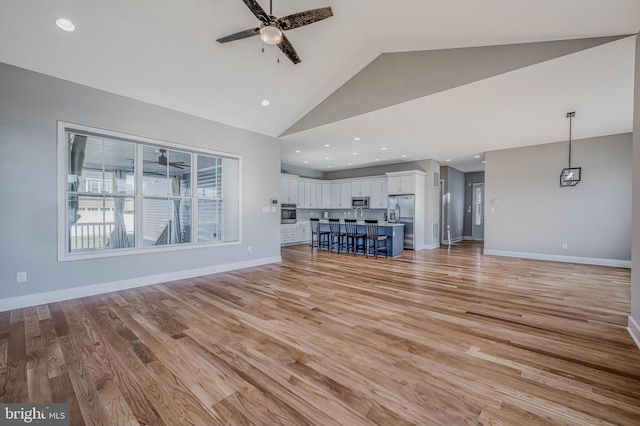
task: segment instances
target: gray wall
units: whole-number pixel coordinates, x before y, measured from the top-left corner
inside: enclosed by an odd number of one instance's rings
[[[486,46],[420,51],[383,53],[283,133],[283,135],[291,134],[398,104],[487,78],[584,50],[623,38],[624,36],[591,38],[490,46]]]
[[[358,178],[362,177],[383,175],[388,172],[396,172],[414,170],[418,170],[427,172],[431,170],[431,160],[421,160],[417,161],[411,161],[399,163],[386,164],[375,166],[365,167],[327,172],[324,173],[324,179],[337,179]]]
[[[631,316],[639,326],[640,324],[640,35],[636,41],[635,71],[634,121],[633,134],[633,232],[633,248],[631,296]]]
[[[54,78],[0,63],[0,198],[2,206],[0,215],[0,299],[82,286],[201,268],[280,256],[279,213],[262,213],[262,206],[268,206],[270,198],[280,198],[280,143],[275,139]],[[239,245],[76,261],[58,262],[57,257],[57,124],[58,120],[198,147],[243,155],[242,188],[242,219],[243,243]],[[24,270],[28,273],[28,283],[15,284],[15,273]],[[248,255],[247,245],[253,247],[253,256]]]
[[[631,257],[631,133],[573,141],[572,166],[581,166],[583,174],[581,182],[576,187],[562,188],[558,185],[561,169],[567,165],[568,142],[556,143],[490,152],[486,152],[485,191],[485,250],[495,250],[628,261]],[[568,243],[568,249],[561,249],[562,242]]]
[[[444,182],[444,193],[446,197],[444,205],[444,220],[445,218],[443,233],[441,240],[446,240],[449,236],[453,242],[463,239],[465,191],[465,174],[458,170],[449,166],[444,166],[440,168],[440,177]],[[450,234],[447,236],[447,225]]]
[[[472,232],[473,212],[472,208],[473,200],[473,183],[484,183],[485,179],[485,172],[471,172],[469,173],[465,173],[465,189],[464,212],[464,219],[463,236],[471,238],[472,236]]]
[[[321,171],[314,170],[292,165],[282,163],[281,166],[281,173],[296,175],[302,177],[317,179],[324,179],[325,173]]]

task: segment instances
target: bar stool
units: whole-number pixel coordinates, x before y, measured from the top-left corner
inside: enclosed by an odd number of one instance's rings
[[[339,255],[341,246],[345,244],[346,234],[347,233],[340,231],[340,219],[329,219],[330,231],[330,251],[333,251],[333,247],[337,244],[338,250]]]
[[[365,251],[366,234],[360,233],[357,232],[357,220],[353,219],[345,219],[346,238],[347,240],[346,251],[348,254],[350,247],[353,251],[354,256],[356,255],[359,248],[362,249],[364,255]]]
[[[373,244],[374,253],[376,260],[379,251],[384,251],[385,255],[385,258],[388,257],[388,253],[387,236],[378,234],[378,220],[365,220],[366,231],[367,233],[366,237],[367,243],[366,254],[368,258],[371,248],[371,244]],[[381,248],[380,243],[384,241],[384,245]]]
[[[329,249],[329,245],[330,231],[320,231],[320,223],[318,218],[310,218],[311,230],[311,234],[312,238],[311,241],[311,251],[314,247],[314,235],[315,237],[315,246],[318,250],[324,246],[324,248]]]

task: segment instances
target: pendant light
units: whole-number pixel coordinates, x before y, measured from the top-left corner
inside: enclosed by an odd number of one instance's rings
[[[569,126],[569,151],[568,166],[567,168],[563,168],[560,177],[560,187],[569,187],[577,185],[581,179],[581,167],[572,167],[571,164],[572,133],[572,120],[575,116],[575,112],[568,112],[566,116],[569,118],[570,125]]]

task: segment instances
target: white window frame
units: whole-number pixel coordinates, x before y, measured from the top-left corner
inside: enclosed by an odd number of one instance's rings
[[[61,121],[57,121],[57,190],[58,204],[57,208],[58,244],[58,261],[60,262],[153,253],[172,251],[241,245],[243,240],[242,203],[242,196],[243,162],[242,155],[207,149],[112,131]],[[68,149],[66,135],[68,131],[74,131],[129,141],[138,144],[136,148],[141,150],[142,144],[146,144],[186,151],[193,154],[195,160],[198,154],[224,157],[238,160],[238,241],[198,243],[197,236],[189,243],[148,247],[138,247],[107,250],[100,250],[89,252],[68,252],[67,223],[67,211]],[[138,178],[136,182],[137,188],[135,196],[136,204],[136,240],[142,236],[142,216],[139,204],[143,197],[142,191],[142,180]],[[197,229],[197,202],[198,198],[194,196],[194,206],[192,206],[192,229]],[[136,155],[136,170],[142,170],[142,155]],[[196,196],[195,180],[192,189]]]

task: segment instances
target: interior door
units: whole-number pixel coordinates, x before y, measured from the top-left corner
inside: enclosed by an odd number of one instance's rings
[[[473,211],[472,236],[473,240],[480,241],[484,241],[484,221],[485,217],[484,206],[484,183],[473,183]]]

